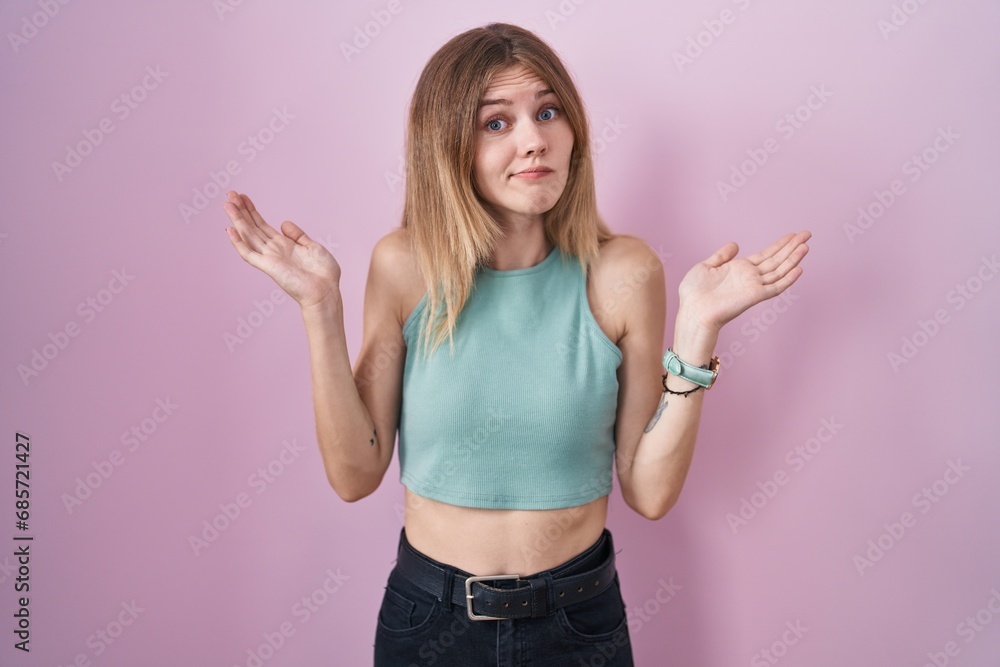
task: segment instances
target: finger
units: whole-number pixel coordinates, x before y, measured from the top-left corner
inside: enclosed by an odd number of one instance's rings
[[[807,241],[811,236],[811,232],[806,231],[791,236],[780,249],[771,256],[760,262],[758,266],[762,274],[772,271],[783,263],[793,252]]]
[[[790,286],[796,282],[799,277],[803,274],[803,269],[800,267],[795,267],[778,281],[768,286],[768,299],[779,295],[783,292]]]
[[[267,240],[249,218],[249,214],[242,205],[242,201],[234,193],[235,201],[232,195],[223,205],[224,210],[244,243],[253,251],[258,252],[266,245]]]
[[[279,234],[266,223],[260,213],[258,212],[249,196],[241,193],[241,197],[248,211],[253,222],[265,237],[269,239]]]
[[[802,258],[808,253],[809,247],[805,244],[797,245],[793,252],[780,264],[770,271],[761,275],[762,284],[767,285],[776,283],[779,281],[798,265]]]
[[[765,259],[758,264],[758,268],[762,274],[766,274],[775,270],[799,247],[795,238],[793,237],[782,246],[779,250],[769,257]]]
[[[704,262],[714,269],[729,261],[737,255],[739,248],[735,242],[729,242],[723,246],[707,259]]]
[[[303,230],[290,220],[287,220],[282,223],[281,230],[284,235],[296,243],[308,248],[315,244],[315,243]]]
[[[803,243],[797,246],[793,252],[779,265],[773,270],[760,276],[764,285],[776,284],[794,269],[808,252],[809,246]]]
[[[226,228],[227,235],[230,241],[242,258],[248,263],[257,268],[260,268],[259,260],[261,255],[251,250],[248,246],[242,239],[237,231],[230,227]]]
[[[223,203],[223,207],[240,237],[251,250],[260,253],[267,243],[267,239],[256,226],[251,219],[248,211],[242,206],[242,202],[237,199],[236,201],[230,200]]]
[[[784,235],[775,242],[763,250],[748,257],[746,259],[756,266],[776,253],[794,236],[794,233],[789,233]]]
[[[227,203],[231,204],[239,213],[241,226],[236,226],[252,250],[259,252],[266,246],[271,236],[254,221],[253,215],[248,207],[243,195],[234,191],[228,191],[227,196]]]
[[[799,243],[806,241],[811,237],[811,233],[807,230],[797,234],[795,233],[788,233],[784,235],[771,245],[762,251],[748,257],[747,260],[753,264],[757,265],[773,256],[787,246],[793,247]]]
[[[290,220],[285,220],[281,227],[281,232],[302,250],[301,264],[304,269],[312,271],[320,271],[326,267],[329,254],[324,246],[310,238],[303,230]]]

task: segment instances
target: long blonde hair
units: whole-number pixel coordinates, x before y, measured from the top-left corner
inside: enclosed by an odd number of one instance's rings
[[[543,215],[545,240],[579,259],[583,272],[598,256],[599,245],[614,237],[597,210],[588,118],[576,87],[555,52],[532,32],[511,24],[492,23],[454,36],[429,59],[418,81],[410,105],[406,141],[406,182],[402,227],[406,227],[429,295],[422,321],[425,354],[435,351],[446,336],[453,354],[453,329],[471,291],[478,266],[488,263],[504,234],[503,227],[489,214],[475,188],[473,171],[478,104],[494,75],[513,65],[522,64],[544,80],[560,99],[562,112],[573,130],[574,142],[565,190],[553,208]]]

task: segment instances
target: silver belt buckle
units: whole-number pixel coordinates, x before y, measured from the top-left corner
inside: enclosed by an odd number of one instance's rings
[[[502,617],[495,617],[484,615],[478,615],[473,612],[473,596],[471,586],[474,582],[488,580],[520,579],[519,575],[515,574],[509,574],[505,575],[478,576],[468,577],[465,581],[465,585],[468,617],[473,620],[508,620]]]

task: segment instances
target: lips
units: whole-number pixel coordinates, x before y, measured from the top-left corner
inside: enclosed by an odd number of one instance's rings
[[[552,172],[552,169],[545,167],[534,167],[518,172],[513,175],[536,173],[545,173]]]

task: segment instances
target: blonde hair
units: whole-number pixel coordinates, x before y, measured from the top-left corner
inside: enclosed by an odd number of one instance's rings
[[[419,78],[410,104],[406,141],[406,182],[402,227],[406,227],[429,295],[422,321],[425,355],[436,350],[446,336],[454,353],[453,329],[471,291],[478,266],[488,262],[504,235],[503,227],[489,214],[475,188],[473,170],[479,102],[495,74],[517,63],[531,70],[551,87],[560,100],[562,112],[573,130],[574,141],[566,187],[555,206],[543,215],[545,240],[579,259],[583,272],[598,257],[599,245],[614,237],[597,211],[589,127],[586,112],[574,83],[555,52],[532,32],[511,24],[492,23],[454,36],[429,59]]]

